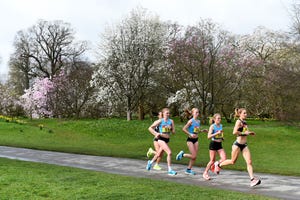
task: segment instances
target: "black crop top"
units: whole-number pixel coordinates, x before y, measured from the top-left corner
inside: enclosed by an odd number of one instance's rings
[[[242,127],[239,127],[238,130],[239,132],[243,132],[244,127],[248,125],[247,124],[246,121],[244,121],[240,119],[239,119],[242,123]]]

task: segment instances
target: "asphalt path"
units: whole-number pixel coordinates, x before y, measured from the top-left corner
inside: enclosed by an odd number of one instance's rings
[[[171,181],[179,183],[217,188],[254,194],[258,194],[273,197],[280,199],[300,200],[300,177],[292,176],[284,176],[260,173],[255,173],[255,175],[261,179],[262,183],[259,185],[254,187],[250,187],[250,182],[247,171],[242,171],[222,170],[219,175],[211,174],[210,175],[212,179],[208,181],[203,179],[202,174],[205,168],[197,167],[193,167],[193,169],[196,173],[196,175],[187,175],[184,173],[186,166],[179,164],[173,164],[172,169],[178,172],[176,176],[171,176],[167,175],[167,168],[166,163],[161,163],[162,171],[153,170],[147,171],[146,166],[147,160],[141,160],[121,158],[85,155],[47,151],[35,150],[29,149],[0,146],[0,157],[25,161],[44,163],[52,164],[56,165],[73,167],[104,172],[109,173],[129,176]]]

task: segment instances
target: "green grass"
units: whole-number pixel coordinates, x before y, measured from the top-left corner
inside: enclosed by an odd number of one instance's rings
[[[76,153],[120,157],[126,157],[146,160],[145,154],[148,147],[152,146],[152,136],[147,129],[152,122],[150,120],[140,121],[135,120],[129,121],[122,119],[77,120],[46,119],[42,120],[26,120],[27,124],[0,121],[0,145],[23,147]],[[255,172],[264,172],[287,175],[293,175],[300,176],[300,129],[296,127],[284,125],[275,121],[261,121],[249,120],[248,123],[251,130],[255,131],[257,135],[253,137],[249,137],[248,144],[251,151],[254,169]],[[171,139],[170,144],[173,154],[173,162],[187,164],[189,160],[185,159],[179,162],[174,160],[175,154],[181,150],[187,151],[186,141],[186,137],[181,130],[184,124],[175,119],[176,134]],[[201,134],[199,140],[199,151],[196,166],[205,166],[209,159],[208,150],[209,141],[205,134]],[[222,123],[225,130],[225,139],[223,146],[226,151],[228,159],[230,156],[232,143],[236,139],[232,134],[233,124]],[[246,171],[246,165],[241,155],[234,166],[229,166],[225,169],[243,170]],[[41,131],[39,126],[42,124],[43,126]],[[201,128],[208,128],[208,126],[204,126]]]
[[[222,190],[180,184],[159,180],[154,180],[143,178],[137,178],[108,174],[99,172],[66,167],[35,163],[4,159],[0,158],[0,169],[1,173],[0,178],[0,193],[1,199],[12,199],[16,200],[31,199],[39,200],[40,199],[58,199],[62,200],[67,199],[90,199],[157,199],[196,199],[208,199],[212,200],[216,199],[253,199],[257,200],[272,199],[262,196]]]

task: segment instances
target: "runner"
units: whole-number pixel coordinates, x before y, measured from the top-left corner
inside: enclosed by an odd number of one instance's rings
[[[153,143],[155,150],[154,150],[150,147],[148,150],[147,154],[146,154],[148,158],[151,156],[157,154],[155,153],[159,151],[159,149],[158,138],[154,137],[156,136],[154,135]],[[161,160],[163,155],[163,151],[161,151],[161,153],[158,157],[154,166],[153,165],[153,169],[157,170],[161,170],[161,166],[160,168],[159,164]],[[158,118],[161,119],[162,117],[162,112],[159,112],[158,114]],[[159,126],[158,126],[156,127],[155,128],[155,132],[159,132]],[[149,132],[152,134],[154,134],[151,131]]]
[[[235,124],[233,132],[237,137],[236,141],[233,144],[232,148],[231,159],[228,159],[220,163],[217,161],[215,164],[215,171],[218,172],[223,166],[236,164],[235,163],[236,161],[240,152],[242,152],[242,154],[247,164],[247,170],[250,177],[250,186],[253,187],[260,184],[261,180],[255,177],[254,178],[252,163],[250,151],[247,142],[247,136],[254,135],[255,135],[255,132],[249,131],[248,126],[245,120],[247,118],[247,114],[246,109],[242,108],[235,110],[235,115],[238,119]]]
[[[176,175],[177,173],[176,171],[172,170],[171,165],[171,158],[172,154],[171,150],[168,145],[171,133],[175,134],[175,128],[173,120],[169,118],[170,113],[168,108],[164,108],[162,111],[163,118],[156,121],[150,126],[148,130],[158,139],[159,149],[154,156],[152,160],[148,160],[146,169],[149,170],[151,169],[152,165],[153,162],[156,161],[160,154],[164,151],[168,154],[167,155],[168,175]],[[155,127],[159,126],[159,132],[155,131]]]
[[[223,136],[223,128],[221,122],[221,115],[217,113],[216,113],[210,121],[211,126],[210,127],[208,133],[208,139],[211,139],[211,141],[209,145],[209,151],[210,161],[209,161],[203,174],[203,178],[207,180],[210,180],[210,177],[208,173],[212,166],[212,171],[214,171],[214,165],[217,152],[218,153],[220,157],[220,161],[219,162],[226,160],[226,155],[225,151],[222,146],[222,143],[224,139]]]
[[[199,110],[197,108],[193,108],[191,112],[193,116],[193,118],[188,121],[186,125],[182,129],[184,132],[188,137],[186,141],[187,141],[187,145],[190,153],[188,154],[184,153],[184,151],[181,151],[177,154],[176,159],[176,160],[180,160],[184,157],[186,157],[190,159],[188,166],[185,172],[185,173],[190,175],[194,175],[196,174],[192,169],[193,166],[197,157],[198,149],[198,133],[203,132],[207,132],[207,130],[200,130],[200,121],[198,118],[199,114]]]

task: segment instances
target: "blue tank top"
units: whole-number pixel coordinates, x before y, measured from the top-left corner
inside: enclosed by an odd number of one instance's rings
[[[169,134],[171,133],[172,123],[172,122],[169,118],[166,122],[164,119],[161,119],[161,122],[159,126],[159,131],[160,133]]]
[[[189,126],[188,130],[190,134],[198,134],[200,131],[200,121],[198,120],[194,120],[196,119],[192,118],[192,124]]]
[[[222,125],[221,123],[219,126],[219,127],[215,124],[213,124],[213,130],[212,134],[214,134],[220,130],[222,131],[223,130]],[[221,134],[219,134],[213,137],[212,136],[212,140],[218,140],[223,139],[223,133]]]

